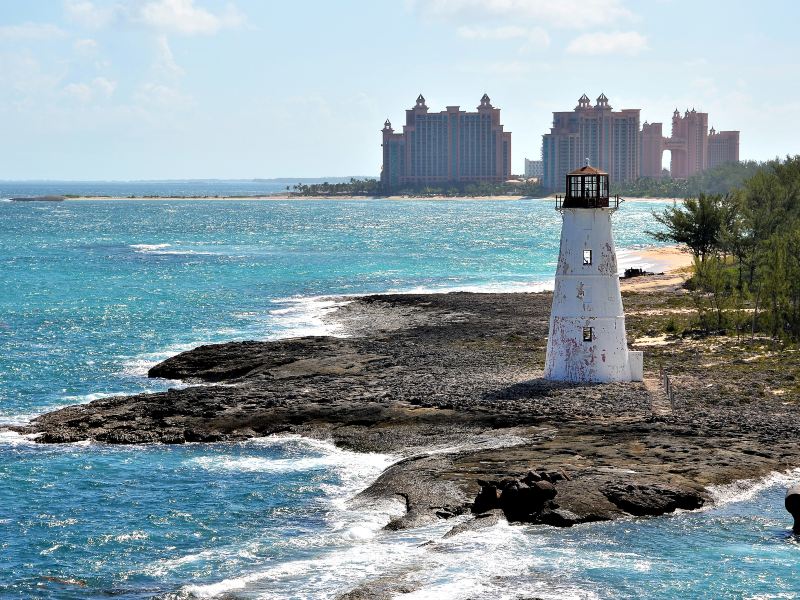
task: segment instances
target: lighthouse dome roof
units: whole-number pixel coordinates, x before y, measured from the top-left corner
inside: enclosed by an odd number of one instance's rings
[[[608,173],[591,166],[587,165],[569,172],[569,175],[607,175]]]

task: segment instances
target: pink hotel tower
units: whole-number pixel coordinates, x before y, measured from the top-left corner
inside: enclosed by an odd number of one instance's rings
[[[686,178],[694,174],[727,162],[739,162],[739,131],[716,131],[713,127],[708,131],[708,113],[686,110],[682,117],[676,107],[673,114],[671,136],[667,138],[663,137],[661,123],[643,123],[641,134],[641,176],[659,178],[662,174],[662,156],[664,151],[671,151],[670,174],[672,178]]]
[[[502,182],[509,178],[511,171],[511,133],[503,130],[503,126],[500,122],[500,109],[493,107],[487,94],[482,96],[476,112],[462,111],[459,106],[447,106],[445,111],[433,113],[429,111],[424,98],[420,93],[413,108],[406,110],[406,121],[401,133],[395,133],[390,121],[386,120],[382,133],[383,165],[381,175],[381,181],[385,189],[395,189],[404,185],[443,185],[448,183],[483,182]]]
[[[554,112],[552,129],[542,137],[543,184],[550,190],[563,190],[563,175],[581,166],[587,158],[596,166],[608,172],[613,182],[629,182],[641,177],[661,178],[663,151],[670,151],[670,175],[674,178],[684,178],[727,162],[737,162],[739,158],[739,131],[717,131],[713,128],[709,131],[707,113],[687,110],[682,116],[676,109],[672,117],[671,137],[663,137],[663,123],[645,123],[640,127],[640,109],[613,110],[605,94],[601,94],[594,105],[585,93],[572,111]]]

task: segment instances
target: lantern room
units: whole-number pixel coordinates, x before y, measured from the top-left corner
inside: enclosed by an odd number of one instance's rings
[[[608,173],[587,165],[568,173],[566,177],[566,193],[561,202],[559,208],[606,208],[611,206],[617,208],[619,200],[615,197],[610,202]]]

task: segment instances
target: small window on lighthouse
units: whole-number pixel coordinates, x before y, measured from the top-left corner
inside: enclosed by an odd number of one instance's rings
[[[592,263],[592,251],[590,250],[584,250],[583,253],[583,265],[591,265]]]
[[[586,342],[591,342],[593,338],[593,328],[591,327],[584,327],[583,330],[583,341]]]

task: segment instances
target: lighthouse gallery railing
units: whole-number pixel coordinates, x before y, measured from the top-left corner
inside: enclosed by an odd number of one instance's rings
[[[582,203],[581,206],[567,207],[568,208],[609,208],[618,209],[620,204],[625,200],[616,195],[603,198],[584,198],[580,199]],[[564,208],[563,204],[567,198],[565,195],[556,195],[556,209],[560,210]]]

